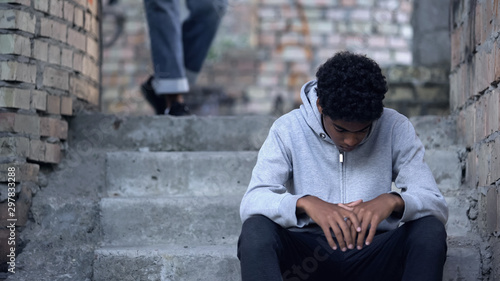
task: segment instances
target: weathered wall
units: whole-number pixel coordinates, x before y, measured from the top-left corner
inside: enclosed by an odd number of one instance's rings
[[[254,15],[252,0],[229,0],[227,11],[221,23],[218,34],[209,53],[203,69],[198,79],[198,85],[205,90],[194,89],[195,93],[190,100],[191,105],[205,104],[197,113],[219,113],[221,100],[237,100],[241,101],[248,86],[256,83],[256,75],[258,68],[258,57],[251,41]],[[117,5],[105,7],[126,17],[122,34],[113,45],[103,50],[103,65],[102,69],[103,83],[103,112],[112,113],[139,114],[153,114],[152,110],[142,96],[139,89],[140,85],[153,73],[152,67],[148,29],[145,16],[143,1],[131,0],[119,0]],[[117,29],[114,15],[110,14],[103,17],[103,38],[106,42]],[[239,111],[239,105],[233,103],[229,112]],[[186,6],[180,5],[184,8],[182,16],[186,16]],[[214,93],[217,100],[214,103]]]
[[[204,90],[196,88],[190,105],[200,105],[203,101],[204,107],[198,113],[209,114],[215,110],[219,112],[218,106],[221,99],[241,98],[243,92],[247,86],[255,83],[255,74],[258,68],[255,50],[250,47],[253,14],[249,0],[243,0],[236,3],[231,1],[214,43],[215,47],[210,50],[202,72],[198,80],[199,84]],[[153,112],[140,93],[139,87],[152,73],[149,38],[145,16],[143,1],[129,0],[120,0],[117,5],[108,6],[104,8],[125,16],[123,32],[113,45],[103,50],[103,111],[111,113],[142,114],[152,114]],[[113,35],[117,28],[115,17],[111,13],[103,16],[103,37],[105,42]],[[213,92],[217,93],[217,101],[214,105],[211,96]],[[183,5],[183,17],[188,12]]]
[[[100,29],[98,19],[99,0],[1,0],[0,5],[0,185],[0,215],[2,228],[0,232],[0,259],[2,266],[6,257],[7,237],[12,236],[10,231],[3,227],[7,225],[6,219],[12,217],[7,208],[7,196],[16,199],[15,217],[17,218],[16,226],[21,227],[26,224],[32,193],[38,189],[38,173],[42,165],[59,163],[64,154],[68,132],[68,118],[80,110],[89,109],[98,109],[99,103],[100,64],[99,39]],[[17,191],[14,198],[7,193],[7,187],[15,187]],[[13,167],[17,168],[14,173],[7,173]]]
[[[414,12],[412,18],[412,25],[414,30],[414,34],[412,47],[413,59],[413,64],[421,66],[442,66],[449,70],[450,58],[450,47],[449,24],[448,16],[449,14],[449,1],[421,0],[413,1],[414,5]]]
[[[270,112],[271,101],[281,96],[289,107],[300,103],[300,89],[304,82],[313,78],[318,66],[338,51],[345,50],[364,53],[378,62],[382,66],[399,65],[412,65],[411,44],[413,32],[410,23],[413,3],[406,1],[382,0],[356,1],[330,1],[314,0],[302,1],[274,0],[272,1],[257,1],[256,6],[257,25],[255,31],[257,35],[257,46],[263,57],[257,79],[258,83],[248,93],[254,112]]]
[[[490,262],[492,267],[491,280],[500,280],[500,136],[500,90],[498,86],[500,79],[500,0],[452,0],[451,5],[451,46],[452,56],[450,82],[451,94],[450,110],[458,116],[459,134],[468,151],[466,173],[466,181],[463,188],[470,191],[470,200],[478,208],[468,215],[476,226],[478,231],[489,243],[492,254]]]
[[[426,114],[446,114],[448,109],[447,69],[437,68],[432,65],[420,65],[416,68],[412,68],[413,56],[412,45],[414,33],[412,23],[413,1],[387,0],[338,0],[334,1],[314,0],[293,1],[287,0],[229,0],[229,5],[216,38],[198,81],[198,87],[188,100],[193,106],[203,105],[196,114],[243,114],[250,113],[279,115],[295,107],[300,103],[299,92],[303,83],[313,78],[318,66],[337,51],[346,49],[367,54],[381,64],[388,73],[390,83],[394,83],[394,91],[388,92],[386,104],[410,116]],[[121,0],[116,8],[121,9],[127,17],[123,34],[114,45],[103,52],[103,112],[138,114],[152,114],[151,110],[142,97],[138,86],[152,73],[149,49],[149,41],[142,1]],[[104,18],[103,32],[112,34],[114,27],[113,17]],[[414,26],[419,26],[427,20],[422,16],[413,20]],[[419,9],[421,15],[426,15],[430,8],[426,6]],[[441,40],[449,40],[448,35],[439,34]],[[429,31],[423,30],[416,34],[421,37]]]
[[[449,114],[449,87],[448,70],[442,67],[414,66],[397,66],[384,67],[383,71],[386,76],[389,85],[389,89],[384,100],[384,105],[397,110],[401,113],[409,117],[415,116],[432,115],[444,116]]]

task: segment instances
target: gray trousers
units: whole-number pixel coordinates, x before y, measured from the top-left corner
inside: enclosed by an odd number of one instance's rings
[[[194,83],[206,57],[211,44],[218,28],[221,19],[226,10],[228,0],[185,0],[190,15],[181,23],[180,0],[144,0],[145,8],[151,43],[151,52],[154,71],[153,88],[157,94],[181,93],[189,91],[189,85]]]

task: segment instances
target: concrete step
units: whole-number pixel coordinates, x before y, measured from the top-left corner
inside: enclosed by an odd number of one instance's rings
[[[106,192],[108,196],[129,196],[134,197],[157,196],[186,196],[241,195],[245,192],[250,179],[252,170],[257,158],[257,151],[241,151],[235,152],[221,151],[219,152],[115,152],[107,153],[106,166]],[[462,165],[459,158],[460,147],[455,146],[445,149],[427,149],[425,159],[431,170],[441,191],[445,194],[452,194],[460,188],[462,176]]]
[[[208,281],[241,280],[239,262],[236,256],[236,245],[199,246],[195,247],[187,247],[172,245],[156,245],[145,247],[107,247],[96,250],[94,264],[94,281],[104,280],[109,281],[118,280],[122,281],[132,280],[191,281],[199,280]],[[460,237],[449,237],[447,260],[445,264],[443,280],[449,281],[472,280],[481,280],[481,258],[479,247],[466,238]]]
[[[448,205],[449,211],[449,217],[446,226],[448,235],[453,236],[466,236],[471,230],[470,221],[467,214],[471,203],[459,194],[462,182],[462,164],[460,160],[460,154],[463,147],[457,146],[450,146],[445,148],[432,148],[426,150],[425,160],[432,172],[440,190],[443,194]]]
[[[248,185],[257,157],[257,151],[219,151],[217,152],[156,152],[152,153],[140,152],[113,152],[107,154],[106,169],[106,193],[110,196],[146,197],[189,196],[243,195]]]
[[[43,191],[36,192],[36,200],[32,201],[30,212],[30,220],[24,229],[16,234],[16,250],[23,249],[16,253],[16,267],[15,274],[9,274],[9,281],[35,281],[74,280],[91,280],[86,278],[92,275],[92,263],[96,246],[101,239],[101,231],[99,223],[99,202],[92,200],[83,200],[73,192],[62,192],[63,188],[54,189],[53,185],[47,185]],[[93,183],[88,183],[89,191]],[[47,266],[49,259],[51,266]]]
[[[169,281],[228,281],[241,280],[239,262],[236,256],[236,246],[230,245],[187,247],[171,245],[160,245],[156,246],[123,248],[125,247],[107,247],[96,250],[95,255],[93,281],[129,281],[146,280]]]
[[[120,150],[180,151],[233,151],[258,150],[267,136],[270,127],[276,118],[267,116],[227,116],[205,117],[190,116],[186,117],[154,116],[118,116],[94,113],[90,114],[80,114],[73,117],[70,122],[69,141],[87,149]]]
[[[270,127],[277,118],[269,116],[227,116],[199,117],[195,116],[181,117],[159,116],[120,116],[97,113],[90,114],[78,114],[70,120],[68,141],[81,148],[86,153],[88,149],[117,150],[131,150],[148,149],[152,151],[224,151],[247,150],[258,150],[267,136]],[[453,117],[433,116],[418,116],[410,119],[426,148],[438,148],[456,144],[456,122]]]
[[[463,147],[457,146],[451,146],[446,148],[437,148],[427,149],[424,158],[432,172],[440,190],[445,195],[453,195],[460,189],[462,178],[462,164],[460,160],[460,153]]]
[[[448,206],[449,212],[448,220],[446,226],[447,234],[450,236],[466,236],[472,232],[470,220],[468,216],[468,212],[470,209],[470,202],[466,198],[454,196],[444,196]]]
[[[477,241],[466,237],[460,236],[454,237],[449,235],[448,240],[448,245],[447,260],[444,267],[443,277],[443,281],[456,281],[483,280],[482,275],[482,263],[480,247],[480,243]]]
[[[445,148],[452,145],[456,145],[458,140],[457,133],[456,118],[452,116],[417,116],[415,117],[411,117],[410,120],[414,127],[417,134],[426,148]]]
[[[103,245],[115,245],[129,246],[163,244],[194,245],[210,245],[235,243],[241,230],[241,223],[239,215],[239,207],[241,196],[222,196],[203,197],[194,197],[150,198],[102,198],[101,203],[101,221],[103,233]]]

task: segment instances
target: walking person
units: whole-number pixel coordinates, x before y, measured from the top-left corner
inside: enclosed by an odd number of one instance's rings
[[[180,5],[179,0],[144,0],[151,45],[151,51],[154,74],[141,85],[141,92],[149,103],[154,109],[156,114],[167,114],[176,116],[189,115],[189,109],[184,103],[183,95],[189,92],[190,86],[195,84],[197,76],[201,69],[209,49],[218,29],[221,19],[226,10],[228,0],[185,0],[190,15],[181,23]]]

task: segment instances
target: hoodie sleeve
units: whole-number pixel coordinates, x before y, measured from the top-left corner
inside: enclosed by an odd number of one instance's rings
[[[406,120],[400,123],[396,124],[393,133],[393,172],[396,177],[394,182],[397,188],[401,189],[401,196],[405,203],[405,209],[401,221],[409,221],[430,215],[433,215],[445,224],[448,217],[448,208],[445,200],[438,188],[434,178],[430,169],[424,161],[425,150],[410,121]]]
[[[292,169],[292,160],[289,151],[284,144],[278,133],[276,122],[271,128],[268,136],[259,152],[257,162],[253,170],[249,186],[242,200],[240,208],[240,216],[243,222],[252,215],[264,215],[283,227],[302,226],[306,223],[299,223],[296,214],[296,201],[305,195],[292,195],[287,187],[291,180],[293,172]]]

